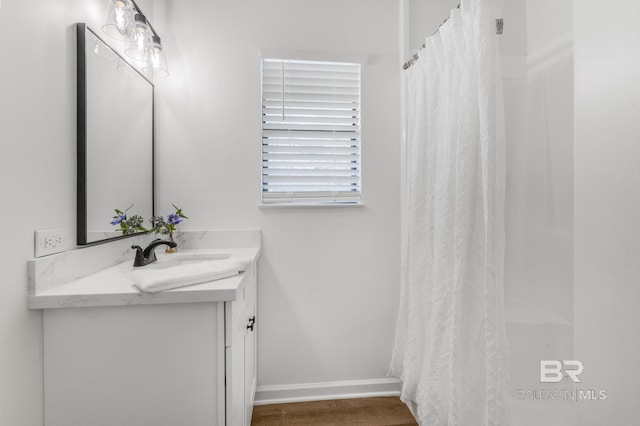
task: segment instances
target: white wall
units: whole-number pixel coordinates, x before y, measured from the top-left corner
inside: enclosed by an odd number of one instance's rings
[[[616,0],[605,2],[594,0],[574,1],[575,91],[575,288],[576,358],[584,362],[583,387],[608,390],[608,400],[579,403],[580,425],[623,424],[637,423],[640,413],[637,396],[640,344],[638,336],[640,289],[640,166],[639,121],[640,101],[640,25],[640,4],[635,0]]]
[[[527,32],[527,49],[529,54],[533,53],[571,31],[573,27],[573,19],[572,6],[575,0],[526,0]],[[510,0],[505,0],[506,3]]]
[[[71,237],[75,241],[75,30],[74,23],[79,20],[91,22],[101,18],[103,6],[101,1],[37,1],[3,0],[0,18],[0,141],[2,148],[0,167],[3,183],[0,190],[0,200],[6,219],[2,227],[2,243],[0,247],[2,277],[0,291],[0,425],[42,425],[42,337],[41,312],[26,309],[27,283],[26,259],[33,257],[33,230],[53,227],[67,228]],[[24,22],[30,22],[28,32],[24,26]]]
[[[64,228],[68,231],[71,247],[75,246],[76,182],[76,106],[75,65],[76,22],[81,21],[98,28],[101,23],[106,4],[103,0],[3,0],[0,21],[0,168],[2,182],[0,189],[0,204],[4,217],[0,250],[0,269],[2,273],[0,284],[0,424],[14,426],[41,425],[43,416],[42,373],[42,316],[40,312],[26,310],[27,272],[26,261],[34,255],[33,233],[35,229]],[[148,2],[142,1],[143,8]]]
[[[426,37],[434,33],[443,22],[444,20],[448,18],[451,10],[457,6],[461,2],[458,0],[445,0],[441,1],[421,0],[408,0],[409,18],[408,26],[409,30],[409,49],[419,49],[424,42]]]
[[[527,31],[528,27],[527,12],[527,0],[503,0],[503,7],[504,29],[503,35],[499,37],[500,46],[500,50],[503,55],[509,55],[513,56],[526,55],[527,51]]]
[[[399,291],[399,109],[400,105],[399,4],[394,0],[368,0],[305,2],[290,0],[228,2],[205,0],[168,1],[156,2],[157,25],[167,52],[171,77],[158,83],[158,134],[159,204],[162,210],[176,202],[191,219],[183,224],[189,229],[261,227],[264,251],[260,269],[258,310],[259,335],[258,356],[260,386],[384,378],[388,369]],[[362,59],[363,191],[366,207],[280,208],[259,208],[261,137],[260,75],[259,60],[262,49],[285,49],[292,53],[309,52],[326,57]]]

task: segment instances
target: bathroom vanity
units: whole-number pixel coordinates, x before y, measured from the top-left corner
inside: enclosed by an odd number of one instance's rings
[[[130,259],[69,282],[45,276],[56,270],[64,270],[69,259],[51,260],[44,257],[46,264],[36,264],[43,259],[29,261],[32,285],[28,302],[31,309],[44,309],[44,350],[45,426],[101,426],[250,425],[256,383],[257,285],[257,261],[260,255],[259,230],[256,235],[244,235],[244,244],[224,244],[232,240],[219,234],[214,238],[204,238],[218,243],[214,249],[201,238],[180,245],[182,252],[204,250],[229,254],[233,257],[252,258],[251,265],[244,273],[229,278],[152,294],[142,293],[133,286],[130,277],[133,251],[124,252]],[[159,262],[168,254],[159,253]]]

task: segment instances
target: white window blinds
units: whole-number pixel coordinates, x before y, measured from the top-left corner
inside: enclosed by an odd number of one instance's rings
[[[359,203],[361,190],[360,131],[360,64],[272,59],[262,59],[262,203]]]

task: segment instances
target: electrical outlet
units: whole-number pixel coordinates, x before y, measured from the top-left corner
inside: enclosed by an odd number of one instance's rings
[[[64,229],[51,229],[49,230],[39,230],[35,231],[35,258],[40,257],[65,251],[67,239],[66,232]]]

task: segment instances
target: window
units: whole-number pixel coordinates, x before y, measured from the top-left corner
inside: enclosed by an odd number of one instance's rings
[[[273,59],[262,59],[262,203],[267,204],[289,203],[302,204],[325,204],[356,203],[360,202],[361,186],[360,135],[360,64]]]

